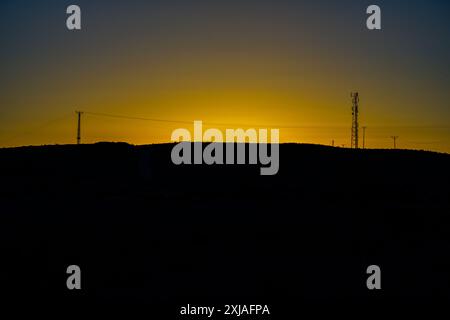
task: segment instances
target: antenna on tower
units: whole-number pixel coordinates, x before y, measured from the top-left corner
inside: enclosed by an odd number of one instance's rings
[[[351,93],[352,101],[352,119],[351,140],[351,148],[359,149],[358,148],[358,142],[359,126],[358,121],[359,105],[358,107],[359,101],[359,96],[358,92],[353,92]]]
[[[81,115],[84,113],[81,111],[76,111],[74,112],[78,115],[77,119],[78,117],[77,128],[77,144],[80,144],[81,138]]]

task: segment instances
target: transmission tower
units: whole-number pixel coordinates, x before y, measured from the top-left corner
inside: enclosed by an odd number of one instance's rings
[[[391,137],[393,140],[394,145],[394,149],[396,149],[396,142],[397,138],[400,138],[397,136],[391,136]]]
[[[359,97],[358,92],[353,92],[351,93],[352,101],[352,120],[351,141],[351,148],[359,149],[358,148],[358,129],[359,131],[358,116],[359,111],[358,109]]]
[[[366,126],[361,127],[363,128],[363,143],[362,148],[365,149],[365,136]]]
[[[75,111],[78,116],[77,129],[77,144],[80,144],[81,138],[81,115],[84,113],[80,111]]]

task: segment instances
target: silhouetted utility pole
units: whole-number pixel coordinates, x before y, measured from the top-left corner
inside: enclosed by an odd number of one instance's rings
[[[358,105],[359,101],[359,97],[358,92],[353,92],[351,93],[352,101],[352,120],[351,141],[351,148],[359,149],[358,148],[358,132],[359,128],[358,119],[359,107]]]
[[[365,149],[365,136],[366,126],[361,127],[363,128],[363,144],[362,148]]]
[[[399,137],[397,136],[391,136],[392,140],[393,138],[394,145],[394,149],[396,149],[396,139]]]
[[[334,147],[334,140],[332,140],[332,147]]]
[[[80,144],[81,138],[81,115],[84,113],[80,111],[76,111],[76,113],[78,116],[77,134],[77,144]]]

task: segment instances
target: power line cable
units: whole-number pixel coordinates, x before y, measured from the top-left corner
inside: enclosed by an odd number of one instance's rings
[[[5,144],[15,140],[20,137],[34,133],[39,130],[43,129],[70,116],[73,116],[70,114],[66,114],[60,117],[56,118],[55,118],[44,123],[31,129],[24,132],[22,132],[11,137],[1,140],[0,139],[0,143]]]
[[[347,125],[292,125],[270,124],[255,124],[233,123],[202,122],[206,125],[225,126],[259,127],[272,127],[290,129],[296,129],[319,128],[347,128]],[[104,113],[84,111],[85,114],[114,118],[119,118],[131,120],[151,121],[156,122],[174,123],[185,124],[192,124],[193,121],[180,120],[176,120],[156,118],[151,118],[141,117]],[[441,129],[450,129],[450,125],[373,125],[369,127],[378,129],[383,128],[406,128]]]

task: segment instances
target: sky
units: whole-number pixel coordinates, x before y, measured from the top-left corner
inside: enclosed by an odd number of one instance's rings
[[[392,136],[399,136],[396,145],[400,148],[431,150],[450,153],[450,68],[449,64],[450,48],[450,1],[403,0],[339,1],[323,0],[307,1],[295,0],[216,0],[202,1],[180,0],[147,1],[129,0],[14,1],[2,0],[0,4],[0,147],[31,145],[76,143],[76,109],[88,112],[82,116],[82,142],[121,141],[138,144],[169,142],[173,130],[182,127],[193,131],[192,121],[233,124],[230,129],[256,127],[279,128],[281,142],[316,143],[349,147],[351,130],[351,91],[358,91],[360,96],[360,126],[367,126],[365,144],[368,148],[392,148]],[[71,31],[66,28],[66,8],[72,3],[81,7],[82,30]],[[367,30],[366,7],[375,3],[381,8],[382,30]],[[109,117],[97,114],[119,115],[129,117],[185,121],[189,123],[176,123]]]

